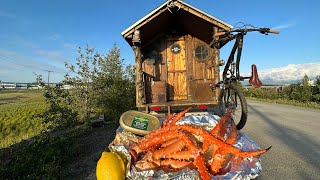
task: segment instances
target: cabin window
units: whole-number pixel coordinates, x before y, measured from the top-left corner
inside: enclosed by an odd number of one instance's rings
[[[178,44],[173,44],[171,47],[171,52],[174,54],[179,54],[181,50],[181,46]]]
[[[195,53],[195,57],[199,60],[202,61],[206,61],[209,57],[209,48],[205,45],[201,44],[203,45],[200,45],[196,46],[194,53]]]

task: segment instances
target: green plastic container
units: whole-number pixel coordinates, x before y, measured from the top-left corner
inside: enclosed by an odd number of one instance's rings
[[[136,134],[141,135],[145,135],[157,129],[161,126],[160,122],[158,118],[152,115],[138,111],[130,110],[122,114],[119,121],[120,125],[124,130],[129,131]]]

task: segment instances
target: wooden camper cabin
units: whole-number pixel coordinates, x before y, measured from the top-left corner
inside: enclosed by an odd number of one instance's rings
[[[169,111],[179,110],[191,105],[204,105],[211,107],[218,105],[218,98],[219,88],[215,89],[210,88],[210,84],[217,84],[220,80],[220,75],[219,66],[220,62],[219,49],[208,46],[213,39],[214,33],[224,30],[230,30],[232,26],[182,1],[176,0],[166,2],[157,8],[125,30],[121,34],[133,49],[135,56],[136,90],[136,104],[139,110],[160,110]]]

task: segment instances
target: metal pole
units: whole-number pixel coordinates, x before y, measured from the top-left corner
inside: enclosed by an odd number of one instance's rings
[[[53,72],[49,70],[48,71],[48,88],[49,86],[49,82],[50,76],[50,72]]]

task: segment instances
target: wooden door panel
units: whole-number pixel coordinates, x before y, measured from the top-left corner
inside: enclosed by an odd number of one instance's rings
[[[168,76],[168,84],[169,96],[169,100],[180,100],[187,99],[187,83],[186,78],[187,80],[186,73],[186,61],[185,48],[185,44],[183,40],[168,40],[167,43],[167,54]],[[175,45],[179,45],[181,47],[176,47],[177,51],[178,51],[179,48],[179,52],[175,52],[171,49],[175,49]]]
[[[174,86],[175,82],[174,73],[168,73],[168,82],[167,80],[168,84],[168,88],[169,100],[174,100]]]
[[[187,99],[187,90],[186,75],[186,71],[184,72],[179,72],[175,73],[176,76],[177,86],[175,95],[174,100],[180,100]]]
[[[210,101],[215,99],[215,91],[211,89],[210,84],[215,83],[215,72],[215,68],[219,68],[214,61],[216,55],[212,49],[209,50],[209,58],[203,61],[199,59],[195,56],[195,50],[198,46],[207,44],[206,43],[196,38],[189,36],[186,40],[187,54],[188,64],[187,69],[188,67],[188,100],[193,100],[197,102],[202,101]]]

